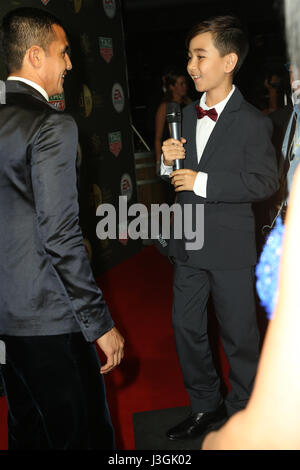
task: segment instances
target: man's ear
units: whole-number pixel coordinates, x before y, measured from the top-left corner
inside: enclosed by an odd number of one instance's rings
[[[27,59],[32,67],[36,68],[40,68],[42,65],[43,64],[44,52],[42,48],[38,46],[33,46],[26,52]]]
[[[238,61],[238,55],[235,53],[234,52],[227,54],[225,57],[225,72],[228,73],[232,73]]]

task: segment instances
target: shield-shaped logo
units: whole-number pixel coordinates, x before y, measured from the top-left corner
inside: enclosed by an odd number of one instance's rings
[[[109,63],[111,60],[113,56],[113,45],[112,38],[99,37],[100,54],[107,63]]]
[[[51,1],[49,0],[41,0],[41,1],[44,5],[45,6]]]
[[[49,102],[55,106],[55,107],[61,111],[64,111],[65,109],[65,97],[63,92],[62,94],[54,95],[49,98]]]
[[[109,133],[109,147],[111,152],[117,157],[119,154],[122,148],[122,143],[121,132],[119,131],[117,132]]]

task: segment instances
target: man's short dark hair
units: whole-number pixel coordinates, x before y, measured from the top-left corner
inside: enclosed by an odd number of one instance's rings
[[[186,45],[188,49],[192,39],[198,35],[208,32],[212,34],[214,45],[219,52],[221,57],[233,52],[237,54],[238,60],[234,70],[234,73],[238,72],[247,55],[249,48],[247,36],[242,28],[240,20],[233,16],[218,16],[195,25],[189,32],[186,39]]]
[[[60,21],[55,17],[49,13],[36,8],[27,8],[25,7],[16,9],[10,12],[3,18],[1,30],[2,41],[2,50],[4,61],[10,73],[21,69],[24,57],[28,49],[34,45],[41,46],[46,52],[50,43],[56,38],[51,25],[56,24],[62,26]]]

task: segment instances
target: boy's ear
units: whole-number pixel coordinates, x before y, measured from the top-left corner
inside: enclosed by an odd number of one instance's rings
[[[235,53],[234,52],[227,54],[225,57],[225,72],[228,73],[232,73],[238,61],[238,55]]]

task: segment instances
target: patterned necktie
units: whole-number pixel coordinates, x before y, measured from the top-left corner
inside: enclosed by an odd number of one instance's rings
[[[218,114],[214,107],[213,109],[205,110],[197,104],[195,106],[198,120],[199,119],[201,119],[205,116],[206,116],[210,117],[213,121],[217,122]]]

